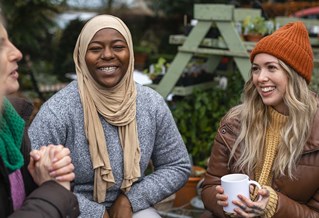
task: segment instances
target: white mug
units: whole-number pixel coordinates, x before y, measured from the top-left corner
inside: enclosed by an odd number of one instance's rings
[[[228,206],[224,207],[223,208],[225,212],[230,213],[234,213],[234,208],[238,207],[231,202],[234,200],[239,200],[237,196],[240,194],[248,198],[250,198],[250,194],[249,187],[250,185],[254,185],[261,189],[261,185],[257,182],[253,180],[249,180],[249,179],[248,175],[244,174],[230,174],[223,176],[221,179],[221,186],[222,186],[224,190],[224,194],[228,196]]]

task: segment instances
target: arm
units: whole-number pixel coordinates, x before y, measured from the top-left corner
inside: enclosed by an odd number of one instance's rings
[[[11,215],[10,218],[31,217],[37,218],[44,217],[52,218],[63,217],[76,217],[80,214],[78,205],[76,197],[69,191],[54,181],[51,180],[44,183],[29,195],[26,199],[22,207]]]
[[[66,136],[71,134],[70,131],[67,126],[71,126],[73,124],[68,124],[69,121],[64,114],[63,118],[59,118],[59,114],[54,113],[54,110],[51,110],[47,104],[44,104],[33,121],[29,129],[29,134],[31,141],[32,147],[35,149],[39,149],[42,145],[55,144],[62,144],[69,148],[72,156],[73,148],[72,140],[68,141]],[[75,178],[75,184],[74,191],[76,196],[78,200],[81,213],[81,217],[93,217],[101,218],[104,213],[105,207],[102,205],[90,200],[88,196],[77,193],[76,180]]]
[[[76,198],[70,191],[70,182],[57,182],[53,180],[49,173],[49,168],[52,167],[52,158],[54,158],[55,152],[53,152],[59,149],[59,148],[63,150],[63,148],[56,146],[51,145],[47,147],[45,146],[41,147],[39,154],[41,157],[35,162],[32,157],[30,160],[29,170],[39,187],[28,196],[21,209],[17,211],[11,216],[16,217],[21,217],[30,216],[39,217],[43,216],[48,217],[64,217],[68,216],[72,217],[76,217],[79,215],[79,211],[78,204]],[[73,172],[71,172],[70,179],[73,180],[74,176]]]
[[[201,196],[206,209],[213,213],[215,215],[219,217],[225,217],[222,206],[217,204],[216,194],[217,194],[216,186],[220,185],[221,183],[220,179],[223,175],[231,173],[228,167],[229,151],[224,142],[221,136],[221,127],[218,131],[213,144],[211,155],[209,161],[208,167],[204,179],[202,186],[203,187]]]
[[[203,184],[202,195],[202,199],[206,209],[213,213],[215,216],[222,217],[226,217],[221,206],[217,204],[216,192],[216,186],[220,185],[220,179],[224,174],[234,173],[231,168],[232,162],[228,167],[228,161],[230,150],[228,146],[233,144],[236,137],[232,135],[234,133],[234,129],[229,131],[228,126],[235,127],[231,125],[221,125],[215,138],[206,175]],[[307,204],[302,204],[288,197],[280,192],[275,192],[278,196],[278,200],[277,204],[276,211],[273,217],[277,218],[284,217],[318,217],[319,205],[318,201],[319,197],[319,190],[317,190]],[[317,181],[313,180],[315,186]]]
[[[171,113],[164,100],[156,105],[160,105],[157,110],[155,115],[156,123],[156,127],[155,125],[156,132],[152,156],[152,161],[154,168],[154,172],[144,177],[141,181],[134,183],[130,191],[126,195],[130,201],[134,212],[144,209],[151,206],[180,189],[186,182],[190,174],[191,166],[189,156]]]
[[[307,205],[305,204],[301,204],[291,199],[285,195],[279,192],[277,192],[278,196],[278,200],[277,209],[275,215],[273,216],[274,218],[287,217],[304,217],[315,218],[319,217],[319,190],[317,190],[317,191]]]

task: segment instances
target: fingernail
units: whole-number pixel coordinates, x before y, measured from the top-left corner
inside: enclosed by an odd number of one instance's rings
[[[57,172],[53,171],[48,174],[52,177],[53,177],[57,174],[55,173]]]

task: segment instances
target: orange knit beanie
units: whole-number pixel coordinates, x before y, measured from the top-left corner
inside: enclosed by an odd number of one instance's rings
[[[281,60],[287,64],[291,67],[309,83],[310,82],[313,70],[313,54],[309,38],[308,32],[303,22],[297,21],[298,22],[289,23],[283,26],[273,33],[265,37],[258,42],[255,47],[252,51],[250,55],[250,60],[252,63],[255,56],[260,53],[266,53],[274,56]]]

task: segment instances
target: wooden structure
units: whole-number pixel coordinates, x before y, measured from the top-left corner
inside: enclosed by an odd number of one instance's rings
[[[212,82],[206,82],[187,87],[179,86],[175,87],[175,85],[182,74],[185,67],[194,55],[203,55],[208,57],[208,68],[209,72],[214,72],[220,62],[222,57],[227,56],[232,58],[245,81],[247,81],[251,65],[249,59],[249,51],[255,46],[255,42],[249,42],[243,41],[236,28],[236,23],[243,21],[245,17],[249,16],[253,17],[257,16],[261,16],[261,11],[257,9],[240,8],[236,8],[232,5],[216,4],[194,4],[194,17],[198,22],[191,31],[188,36],[180,35],[174,35],[170,37],[170,44],[183,44],[178,48],[178,52],[171,64],[167,72],[158,85],[149,85],[160,93],[163,97],[167,97],[171,93],[178,95],[190,95],[195,88],[207,89],[216,83]],[[288,17],[276,17],[275,22],[282,26],[293,21],[300,20],[304,22],[309,31],[314,27],[319,28],[319,20],[311,19],[304,19]],[[319,65],[319,32],[317,37],[309,37],[312,45],[315,57],[315,75]],[[221,36],[218,39],[205,37],[212,26],[218,28]]]
[[[183,44],[179,49],[167,72],[157,86],[153,86],[163,97],[167,97],[169,93],[173,92],[175,94],[183,95],[190,94],[194,88],[204,88],[210,87],[213,83],[205,83],[187,87],[174,87],[176,83],[182,74],[183,70],[194,55],[207,55],[209,59],[208,62],[210,71],[214,71],[220,62],[221,57],[226,56],[233,57],[234,61],[242,76],[246,81],[248,78],[248,73],[250,69],[249,53],[247,51],[247,47],[252,45],[245,45],[235,27],[235,23],[243,20],[248,15],[252,16],[252,17],[261,15],[261,11],[257,9],[235,9],[233,5],[215,4],[194,4],[194,17],[198,22],[191,31]],[[206,35],[212,26],[217,27],[221,35],[218,39],[205,39]],[[208,47],[209,42],[211,42],[211,46]]]

